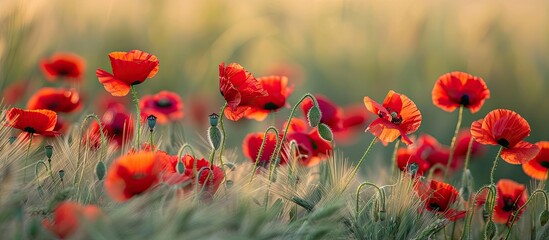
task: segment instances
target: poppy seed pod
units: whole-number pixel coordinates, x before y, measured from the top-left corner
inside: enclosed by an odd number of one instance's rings
[[[156,116],[151,114],[147,118],[147,122],[151,132],[153,131],[156,125],[157,119],[157,117]]]
[[[51,159],[53,152],[53,146],[51,145],[47,145],[43,148],[45,148],[45,153],[47,158],[50,159]]]
[[[62,182],[64,180],[65,172],[64,170],[59,170],[58,174]]]
[[[209,120],[210,126],[215,127],[218,125],[219,119],[219,115],[215,113],[213,113],[209,115]]]

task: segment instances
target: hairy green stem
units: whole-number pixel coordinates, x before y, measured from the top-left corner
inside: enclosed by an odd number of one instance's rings
[[[498,159],[500,155],[503,148],[504,147],[500,147],[498,151],[494,160],[492,168],[490,174],[490,184],[493,185],[494,183],[494,173],[497,165]]]
[[[455,142],[460,129],[461,124],[462,120],[463,110],[463,105],[460,105],[459,109],[458,118],[455,130],[453,137],[451,141],[449,157],[447,163],[447,164],[444,172],[443,179],[445,182],[448,175],[452,161],[453,161],[454,152],[455,148]]]
[[[139,104],[139,99],[137,95],[137,92],[134,85],[131,85],[132,98],[136,108],[136,123],[137,121],[136,129],[137,133],[136,146],[136,150],[138,150],[140,145],[140,141],[141,131],[140,126],[141,120],[141,116]]]
[[[475,207],[478,195],[484,190],[488,189],[489,191],[489,195],[492,194],[493,189],[491,185],[486,185],[482,187],[476,192],[470,205],[470,211],[467,211],[468,213],[465,219],[466,219],[464,225],[462,234],[460,238],[461,240],[465,239],[465,235],[467,234],[467,239],[471,238],[470,237],[470,227],[472,223],[473,215],[474,215]]]
[[[391,161],[392,166],[391,167],[391,174],[390,176],[391,178],[394,177],[395,172],[398,167],[397,160],[397,154],[400,143],[400,139],[397,139],[396,143],[395,144],[393,153]]]
[[[356,193],[356,212],[357,216],[355,217],[358,217],[359,211],[359,198],[363,187],[367,185],[373,187],[377,189],[379,197],[380,197],[379,205],[379,209],[380,211],[384,211],[385,209],[385,195],[382,189],[376,185],[372,183],[368,182],[364,182],[358,186]]]
[[[547,194],[544,190],[538,189],[532,193],[526,202],[515,211],[512,214],[512,219],[510,225],[509,225],[507,234],[505,238],[505,239],[509,239],[512,229],[518,214],[520,214],[521,210],[527,206],[530,202],[536,195],[536,194],[541,193],[544,198],[545,204],[545,209],[546,211],[549,210],[549,200]]]
[[[224,116],[224,111],[227,106],[228,106],[226,102],[221,108],[219,116],[219,124],[221,129],[222,135],[221,144],[219,152],[219,158],[220,166],[222,166],[222,170],[224,174],[223,178],[224,180],[222,181],[225,181],[227,177],[226,174],[225,168],[223,167],[224,165],[223,158],[223,154],[225,143],[226,134],[225,131],[223,118]],[[213,151],[215,152],[215,148]],[[213,160],[212,163],[213,165]]]
[[[354,169],[348,179],[342,190],[344,191],[350,183],[354,178],[354,177],[358,171],[363,161],[364,160],[374,144],[376,143],[377,137],[374,137],[370,144],[369,145],[366,149],[364,153]]]
[[[278,139],[278,130],[273,126],[269,126],[264,133],[262,143],[261,143],[257,157],[256,157],[252,173],[251,174],[250,183],[253,181],[255,174],[257,170],[261,155],[263,154],[265,143],[266,145],[267,136],[269,131],[270,131],[274,132],[276,141],[276,145],[278,145],[279,144]],[[271,157],[270,155],[269,160]],[[275,152],[271,153],[274,154],[274,153]]]

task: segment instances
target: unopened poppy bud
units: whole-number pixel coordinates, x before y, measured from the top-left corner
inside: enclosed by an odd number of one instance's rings
[[[147,122],[151,132],[153,131],[156,125],[157,119],[158,118],[154,115],[149,115],[147,118]]]
[[[64,180],[65,172],[64,170],[59,170],[58,174],[62,182]]]
[[[176,164],[176,169],[179,174],[184,174],[185,170],[185,166],[182,161],[178,161],[177,166]]]
[[[50,159],[51,159],[53,152],[53,146],[51,145],[47,145],[43,148],[45,148],[45,153],[47,158]]]
[[[219,148],[222,140],[222,136],[221,132],[217,126],[211,126],[210,128],[209,126],[208,132],[209,140],[212,147],[213,148],[216,150]]]
[[[102,181],[105,176],[106,172],[106,167],[103,161],[99,161],[96,166],[95,172],[98,179],[98,180]]]
[[[487,239],[491,239],[495,236],[496,232],[496,226],[494,222],[490,220],[486,225],[485,228],[485,238]]]
[[[323,123],[320,123],[318,126],[318,132],[321,138],[329,142],[333,141],[333,135],[332,131],[329,126]]]
[[[540,215],[540,225],[543,226],[549,221],[549,212],[548,210],[544,210]]]
[[[14,143],[17,138],[16,136],[12,136],[10,137],[9,138],[9,143],[12,144]]]
[[[315,105],[313,105],[309,110],[307,114],[307,116],[308,122],[311,127],[315,127],[319,125],[321,118],[322,115],[320,109]]]
[[[212,113],[209,117],[210,126],[215,127],[218,125],[219,119],[219,115],[215,113]]]

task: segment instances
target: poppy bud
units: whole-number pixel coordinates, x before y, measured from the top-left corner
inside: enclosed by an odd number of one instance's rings
[[[45,148],[45,153],[47,158],[50,159],[51,159],[53,152],[53,146],[51,145],[47,145],[43,148]]]
[[[98,180],[102,181],[105,176],[106,171],[106,167],[103,161],[99,161],[96,166],[95,172],[98,179]]]
[[[332,131],[329,126],[323,123],[320,123],[318,126],[318,132],[320,136],[320,137],[329,142],[333,141],[333,135]]]
[[[307,116],[308,122],[311,127],[315,127],[319,125],[321,118],[322,115],[320,110],[317,105],[313,105],[309,110],[307,114]]]
[[[219,148],[222,140],[222,136],[221,132],[217,126],[211,126],[210,128],[209,126],[208,132],[209,140],[212,147],[216,150]]]
[[[149,115],[147,118],[147,122],[151,132],[153,131],[156,125],[157,119],[157,117],[153,115]]]
[[[219,115],[215,114],[217,113],[213,113],[209,115],[209,118],[210,126],[215,127],[218,125],[219,119]]]
[[[58,174],[61,180],[62,182],[63,180],[65,175],[65,171],[63,170],[59,170]]]
[[[176,164],[176,169],[179,174],[184,174],[185,170],[185,166],[182,161],[178,161],[177,166]]]
[[[540,215],[540,225],[543,226],[549,221],[549,212],[548,210],[544,210]]]
[[[486,225],[485,228],[485,238],[487,239],[491,239],[495,236],[496,232],[497,231],[496,226],[494,222],[490,220]]]
[[[9,138],[9,143],[12,144],[14,143],[17,138],[16,136],[12,136],[10,137]]]

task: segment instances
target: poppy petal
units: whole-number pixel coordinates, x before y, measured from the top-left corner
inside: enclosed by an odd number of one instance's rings
[[[478,143],[492,145],[497,145],[497,143],[491,136],[490,132],[486,131],[482,126],[483,126],[484,119],[479,119],[481,120],[474,121],[471,126],[471,134],[472,136]]]
[[[523,141],[521,141],[512,148],[508,149],[503,149],[501,152],[501,158],[507,162],[511,164],[523,164],[534,158],[540,151],[539,147],[533,144]]]
[[[98,78],[100,83],[102,83],[106,91],[110,93],[114,96],[126,96],[129,92],[131,88],[130,85],[124,82],[119,80],[109,73],[101,69],[96,70],[96,75]]]
[[[366,130],[367,131],[371,132],[371,133],[382,141],[387,142],[392,142],[398,138],[401,134],[401,130],[394,124],[382,118],[378,118],[372,122]]]

